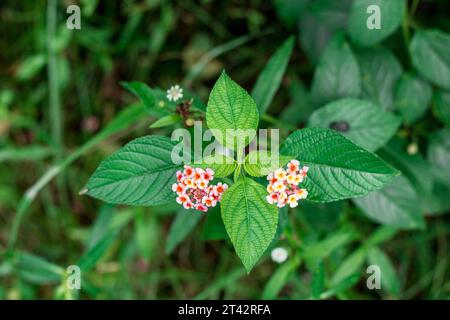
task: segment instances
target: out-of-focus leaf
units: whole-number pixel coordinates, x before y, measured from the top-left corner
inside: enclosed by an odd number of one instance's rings
[[[323,261],[319,262],[313,274],[312,285],[312,297],[315,299],[319,299],[324,287],[325,274]]]
[[[395,227],[407,229],[420,228],[424,227],[424,222],[422,213],[420,209],[420,204],[417,198],[417,194],[407,179],[403,177],[399,177],[381,190],[371,193],[365,197],[353,199],[353,201],[368,217],[377,222]]]
[[[351,38],[354,42],[360,45],[373,45],[383,40],[395,31],[400,25],[406,10],[406,0],[355,0],[350,11],[348,25],[348,31]],[[368,11],[372,8],[380,10],[378,15],[380,22],[380,28],[369,28],[369,23],[372,22],[372,17],[375,11]]]
[[[313,111],[314,109],[310,97],[308,90],[305,87],[298,79],[294,79],[289,87],[289,91],[291,99],[290,105],[281,112],[280,116],[280,120],[288,124],[297,125],[302,122],[305,122]]]
[[[450,41],[450,34],[445,33],[438,30],[418,30],[414,35],[409,48],[413,65],[423,77],[439,87],[446,89],[450,89],[450,57],[449,53]]]
[[[259,75],[251,94],[259,110],[260,115],[264,114],[269,107],[277,91],[281,84],[282,79],[286,69],[294,46],[294,37],[291,36],[280,46],[267,63]]]
[[[122,86],[129,91],[139,98],[148,114],[155,116],[162,116],[169,115],[170,112],[164,103],[160,103],[157,99],[153,89],[152,89],[144,83],[135,81],[133,82],[121,82]]]
[[[262,299],[272,299],[276,298],[283,287],[284,287],[288,280],[290,275],[299,267],[301,261],[296,255],[294,257],[281,265],[272,275],[266,284],[263,291],[262,295]]]
[[[173,115],[168,115],[161,118],[152,123],[149,127],[150,128],[159,128],[173,125],[177,123],[180,123],[181,119],[180,115],[176,114],[171,114]]]
[[[435,90],[433,96],[433,109],[434,113],[438,119],[448,127],[450,128],[450,92],[446,91],[439,90]]]
[[[306,6],[311,0],[272,0],[274,6],[277,14],[280,20],[285,23],[289,27],[293,27],[299,19],[301,14],[304,10]]]
[[[135,217],[135,233],[137,246],[140,254],[145,260],[149,262],[155,256],[155,252],[157,248],[159,241],[159,233],[157,216],[152,212],[147,212],[140,207]]]
[[[360,70],[356,59],[350,47],[346,41],[343,34],[339,33],[331,40],[325,49],[321,57],[314,74],[311,90],[312,99],[315,106],[321,106],[336,99],[346,97],[357,97],[360,93],[361,89]]]
[[[442,176],[442,172],[437,172],[419,153],[411,155],[405,153],[406,146],[402,145],[399,140],[393,140],[379,151],[380,156],[402,172],[408,179],[416,191],[422,212],[428,214],[439,214],[447,211],[450,204],[450,199],[445,189],[440,182]]]
[[[389,50],[380,46],[360,49],[356,52],[361,72],[362,97],[370,100],[382,106],[386,110],[392,110],[394,102],[394,88],[403,71],[400,63],[394,54]]]
[[[24,252],[20,252],[18,258],[18,262],[17,269],[21,278],[22,278],[33,283],[42,284],[46,284],[57,283],[61,281],[64,273],[64,269],[57,265],[50,262],[43,258],[30,253]]]
[[[52,154],[51,148],[40,146],[34,145],[36,146],[28,146],[19,148],[11,147],[2,148],[0,151],[0,162],[7,161],[34,161],[43,159],[47,157]]]
[[[433,134],[430,140],[430,143],[428,147],[428,160],[432,168],[435,172],[436,178],[446,185],[450,188],[450,129],[441,129]]]
[[[330,234],[324,239],[318,242],[311,244],[305,245],[304,252],[304,256],[307,261],[310,268],[315,268],[318,262],[328,256],[334,251],[343,246],[351,242],[356,238],[356,234],[354,230],[349,228],[343,228]]]
[[[419,77],[410,74],[406,74],[402,76],[397,84],[395,94],[395,107],[400,112],[406,124],[412,124],[422,117],[426,112],[429,106],[432,96],[432,88],[428,83]]]
[[[369,101],[352,98],[344,98],[328,104],[313,113],[309,120],[309,125],[313,127],[321,127],[330,128],[340,132],[358,145],[370,151],[375,151],[388,142],[395,133],[399,126],[401,121],[398,117],[381,109],[381,107]]]
[[[316,203],[309,201],[304,201],[297,208],[297,210],[299,217],[305,218],[308,223],[315,229],[328,231],[336,228],[338,224],[340,215],[344,207],[344,201],[339,201],[328,203]]]
[[[210,210],[206,216],[206,220],[203,227],[202,234],[202,239],[206,241],[211,240],[222,240],[229,239],[223,223],[221,215],[220,210],[215,208]]]
[[[361,271],[364,262],[366,257],[366,250],[362,247],[352,253],[341,263],[339,267],[335,272],[331,280],[331,286],[336,286],[347,278],[356,273]]]
[[[197,225],[204,215],[198,211],[190,210],[179,210],[170,228],[168,236],[166,241],[165,250],[166,254],[171,254],[176,247],[180,244],[195,227]]]
[[[377,247],[371,247],[368,252],[368,260],[371,265],[375,265],[379,267],[381,272],[381,289],[395,296],[399,296],[401,287],[400,282],[395,269],[387,255]]]
[[[16,78],[21,81],[26,81],[31,79],[32,78],[42,70],[46,64],[47,60],[46,55],[42,54],[36,54],[38,55],[31,56],[24,60],[19,67],[16,72]]]

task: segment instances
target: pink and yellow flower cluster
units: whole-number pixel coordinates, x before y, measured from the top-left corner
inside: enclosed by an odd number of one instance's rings
[[[287,165],[287,169],[280,168],[266,177],[269,182],[267,189],[268,194],[267,196],[267,201],[271,204],[275,204],[280,208],[284,207],[287,203],[292,209],[298,205],[298,201],[307,197],[308,193],[306,189],[299,187],[299,184],[307,177],[308,167],[304,166],[300,169],[300,163],[296,160],[291,160]]]
[[[183,171],[177,171],[176,175],[177,177],[177,183],[172,184],[172,189],[177,195],[176,201],[186,209],[195,209],[200,211],[207,212],[209,207],[215,207],[221,200],[223,194],[228,187],[227,184],[218,183],[217,185],[212,185],[208,184],[214,179],[214,171],[209,168],[204,169],[200,168],[193,168],[185,164]]]

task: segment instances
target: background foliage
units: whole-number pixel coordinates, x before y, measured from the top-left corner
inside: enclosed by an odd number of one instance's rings
[[[191,1],[135,0],[111,1],[81,0],[82,29],[71,31],[65,27],[66,9],[72,1],[1,1],[0,15],[0,299],[76,298],[87,299],[224,298],[345,299],[412,298],[433,299],[450,297],[448,244],[450,227],[447,213],[449,208],[450,42],[450,5],[447,0],[377,1],[356,0],[334,1],[315,0]],[[259,108],[262,127],[280,128],[284,137],[297,128],[308,126],[328,127],[340,131],[363,147],[376,152],[404,174],[382,190],[354,200],[320,204],[304,201],[297,210],[282,210],[275,245],[289,249],[289,260],[278,266],[267,255],[247,276],[224,230],[218,209],[203,215],[188,215],[177,206],[131,208],[106,204],[78,193],[101,160],[125,143],[144,134],[168,134],[173,128],[147,128],[157,119],[171,113],[170,108],[150,108],[150,116],[120,84],[125,81],[138,91],[136,80],[162,90],[177,82],[205,101],[222,68],[252,94]],[[374,35],[361,25],[368,16],[362,8],[373,2],[381,4],[387,26]],[[77,263],[83,271],[82,291],[68,290],[65,284],[67,266]],[[378,264],[382,271],[382,290],[372,292],[365,287],[367,265]]]

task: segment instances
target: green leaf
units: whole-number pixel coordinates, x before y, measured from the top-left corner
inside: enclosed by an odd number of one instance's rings
[[[433,110],[436,117],[443,123],[448,127],[450,127],[450,92],[439,90],[435,90],[433,96]]]
[[[406,146],[399,143],[399,140],[393,140],[379,151],[380,156],[400,170],[411,183],[411,184],[416,191],[422,212],[428,214],[437,214],[446,212],[450,204],[450,199],[448,196],[448,192],[442,184],[441,180],[443,176],[442,172],[432,166],[422,157],[420,153],[410,155],[405,152]]]
[[[317,242],[305,245],[304,251],[304,256],[307,261],[308,265],[310,269],[315,269],[318,263],[329,255],[336,250],[348,244],[356,239],[356,232],[350,228],[344,227],[332,233],[331,233],[324,239]]]
[[[77,264],[83,272],[89,270],[96,265],[97,262],[102,258],[105,253],[111,246],[114,241],[118,236],[120,230],[116,229],[109,232],[98,241],[94,246],[84,253],[78,261]]]
[[[280,120],[288,124],[297,125],[301,123],[306,121],[310,115],[314,110],[311,100],[309,92],[305,85],[298,80],[294,78],[291,82],[289,88],[290,99],[291,99],[289,106],[284,109],[281,113],[279,117]]]
[[[179,114],[172,114],[163,117],[157,120],[148,127],[151,128],[159,128],[169,126],[178,123],[182,120]]]
[[[163,109],[157,107],[156,99],[154,91],[144,83],[135,81],[136,82],[121,82],[121,85],[140,99],[147,113],[154,116],[163,116],[169,113]]]
[[[64,273],[64,269],[57,265],[50,262],[43,258],[30,253],[24,252],[19,253],[17,269],[19,273],[20,277],[30,282],[38,284],[42,284],[57,283],[61,281]]]
[[[160,234],[159,236],[158,220],[156,215],[152,212],[147,212],[141,207],[136,208],[135,223],[135,236],[137,247],[141,256],[148,262],[155,256],[155,252],[158,248],[157,247],[159,240]]]
[[[305,187],[308,191],[308,200],[323,202],[333,201],[366,195],[370,192],[381,188],[394,179],[398,172],[373,153],[366,151],[335,131],[322,128],[307,128],[293,132],[285,141],[280,149],[281,154],[293,155],[301,164],[309,167],[308,175],[304,182]]]
[[[280,46],[267,63],[258,77],[255,85],[251,93],[251,95],[259,109],[260,115],[264,114],[270,105],[274,97],[276,92],[280,86],[281,82],[289,61],[294,45],[295,38],[291,36]]]
[[[201,163],[195,163],[191,166],[198,167],[203,168],[203,169],[207,168],[211,168],[214,172],[214,177],[218,178],[227,176],[233,173],[236,168],[237,164],[233,158],[226,156],[222,154],[217,154],[209,156],[203,158]]]
[[[165,247],[165,253],[170,255],[173,251],[188,235],[192,231],[202,218],[204,215],[196,211],[180,210],[177,214],[172,224],[171,224]]]
[[[412,124],[422,117],[426,112],[431,101],[432,95],[432,88],[428,83],[419,77],[409,74],[404,74],[397,84],[395,95],[395,103],[396,109],[400,112],[406,124]]]
[[[254,138],[258,125],[259,117],[257,108],[255,103],[249,94],[235,82],[223,71],[211,91],[207,106],[206,117],[207,124],[214,135],[223,146],[231,149],[238,150],[244,147]]]
[[[299,267],[301,261],[296,255],[291,259],[290,259],[279,267],[272,275],[265,286],[261,298],[266,300],[275,299],[278,295],[281,290],[286,284],[289,279],[290,275]]]
[[[360,49],[356,52],[361,72],[362,97],[370,100],[380,105],[386,110],[390,111],[393,109],[394,99],[394,88],[403,71],[401,64],[393,53],[389,50],[383,47],[371,47],[369,48]]]
[[[181,164],[174,164],[170,156],[175,145],[169,138],[160,136],[145,136],[132,141],[103,161],[94,173],[90,178],[86,186],[86,193],[91,196],[110,203],[136,205],[159,205],[167,203],[174,200],[175,196],[170,187],[176,180],[175,172],[181,168]]]
[[[300,40],[302,49],[304,50],[309,60],[315,65],[322,54],[325,47],[338,29],[342,29],[346,25],[348,13],[352,0],[331,1],[327,0],[315,0],[310,2],[305,11],[300,17],[299,22]]]
[[[371,265],[375,265],[379,267],[381,272],[381,288],[392,295],[397,296],[400,294],[400,281],[396,273],[395,269],[387,255],[377,247],[374,247],[369,249],[368,256],[368,260]]]
[[[283,166],[291,160],[294,159],[290,156],[285,156],[273,153],[269,151],[265,150],[256,150],[251,152],[245,157],[244,164],[244,168],[246,172],[252,176],[259,177],[266,176],[270,173]]]
[[[393,33],[400,25],[406,10],[406,0],[355,0],[350,11],[348,23],[348,32],[352,40],[357,44],[367,46],[373,45],[381,41]],[[379,10],[379,14],[380,28],[369,28],[373,22],[376,16],[373,11],[368,11],[372,5],[378,6]]]
[[[319,299],[324,287],[325,274],[323,261],[322,261],[320,262],[319,262],[315,270],[314,270],[312,282],[312,297],[315,299]]]
[[[203,227],[201,238],[206,241],[209,240],[222,240],[229,239],[223,223],[220,211],[217,206],[214,208],[209,210],[206,216],[206,220]]]
[[[370,194],[363,198],[353,199],[354,203],[371,219],[375,221],[383,224],[405,229],[423,228],[424,222],[417,195],[414,189],[406,178],[399,177],[391,183],[391,184],[379,191]]]
[[[429,162],[431,166],[436,172],[437,178],[450,187],[450,129],[441,129],[433,134],[430,141],[427,154]]]
[[[47,62],[47,58],[45,54],[37,54],[29,57],[21,63],[17,70],[16,74],[16,78],[21,81],[26,81],[31,79],[43,69]]]
[[[277,207],[268,203],[265,198],[266,192],[265,188],[251,179],[243,177],[227,190],[223,196],[221,206],[223,221],[228,234],[238,255],[248,272],[252,271],[251,270],[270,244],[276,232],[278,220],[278,212]]]
[[[366,256],[366,251],[363,247],[356,250],[344,260],[334,274],[331,280],[331,286],[336,286],[347,278],[361,270]]]
[[[319,203],[308,201],[304,201],[297,209],[297,214],[299,218],[304,219],[307,225],[311,226],[313,230],[322,231],[328,232],[334,230],[338,227],[339,223],[339,219],[343,210],[345,202],[343,201],[337,201],[329,203]]]
[[[310,0],[272,0],[274,6],[276,11],[277,15],[282,22],[289,27],[294,27],[304,9]]]
[[[411,41],[409,49],[413,65],[422,76],[437,86],[446,89],[450,89],[450,56],[449,52],[450,42],[450,35],[437,30],[418,30]]]
[[[316,106],[321,106],[333,100],[348,96],[359,96],[361,88],[359,67],[356,59],[350,47],[342,34],[337,34],[326,47],[317,67],[314,74],[311,91],[313,101]]]
[[[313,113],[309,120],[309,126],[314,127],[319,127],[330,128],[340,132],[358,145],[370,151],[374,151],[386,144],[395,133],[401,123],[400,119],[392,114],[382,110],[380,106],[368,101],[351,98],[345,98],[330,103]]]

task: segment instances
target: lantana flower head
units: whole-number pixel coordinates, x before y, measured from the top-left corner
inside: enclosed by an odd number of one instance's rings
[[[212,185],[208,184],[214,179],[214,171],[209,168],[204,169],[200,168],[193,168],[185,164],[183,171],[176,171],[177,182],[172,185],[172,189],[177,195],[176,201],[186,209],[195,209],[200,211],[207,212],[210,207],[215,207],[221,200],[223,194],[228,187],[227,184],[218,183],[217,185]]]
[[[267,191],[269,194],[266,198],[270,204],[275,204],[281,208],[287,204],[292,208],[298,206],[299,200],[305,199],[308,194],[307,190],[298,186],[307,177],[308,167],[306,166],[300,167],[300,164],[298,160],[292,160],[287,164],[286,169],[280,168],[271,173],[267,177],[268,182]]]

